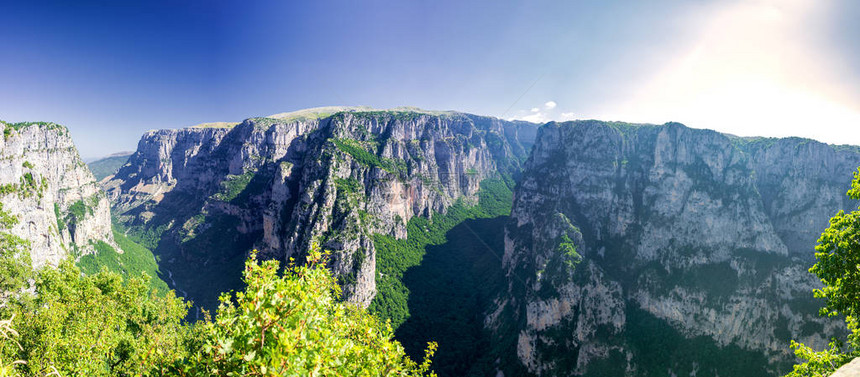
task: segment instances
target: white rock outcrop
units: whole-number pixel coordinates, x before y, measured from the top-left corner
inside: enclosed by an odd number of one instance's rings
[[[111,228],[110,205],[94,177],[80,157],[66,128],[52,123],[28,123],[12,125],[0,122],[3,137],[0,141],[0,198],[4,210],[16,216],[19,221],[10,232],[29,241],[31,245],[31,256],[34,266],[56,265],[63,259],[70,255],[77,257],[94,251],[94,242],[105,242],[115,247]]]

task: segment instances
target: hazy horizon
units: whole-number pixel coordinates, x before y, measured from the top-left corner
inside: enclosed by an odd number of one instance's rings
[[[860,26],[852,21],[860,14],[860,3],[848,1],[776,0],[746,0],[689,2],[664,0],[645,4],[635,1],[558,3],[548,1],[478,4],[465,2],[403,3],[372,1],[359,4],[343,1],[302,4],[213,1],[203,5],[162,1],[125,3],[36,1],[0,5],[9,31],[0,38],[0,48],[8,54],[0,63],[0,119],[11,121],[52,121],[69,127],[83,157],[92,158],[132,149],[145,130],[184,127],[207,122],[237,122],[250,117],[330,105],[364,105],[376,108],[412,106],[430,110],[450,110],[541,123],[552,120],[591,119],[660,124],[671,121],[741,136],[804,137],[829,143],[860,145],[860,132],[851,132],[860,122]]]

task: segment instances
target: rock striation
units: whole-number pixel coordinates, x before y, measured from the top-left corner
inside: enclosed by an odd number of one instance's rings
[[[143,136],[136,151],[112,179],[102,183],[120,220],[134,232],[147,235],[177,283],[199,302],[226,289],[217,286],[207,291],[194,288],[206,274],[237,274],[231,266],[238,266],[252,248],[269,257],[300,260],[313,243],[333,252],[329,265],[341,280],[346,298],[366,307],[375,295],[376,263],[372,234],[378,233],[405,238],[407,223],[412,216],[431,216],[435,212],[443,212],[457,200],[474,200],[483,178],[517,174],[536,135],[537,125],[453,112],[432,112],[415,109],[374,110],[366,108],[322,108],[246,120],[239,124],[218,124],[174,130],[150,131]],[[207,277],[213,281],[222,280],[219,275]]]
[[[0,140],[0,200],[4,210],[17,217],[18,223],[11,229],[12,233],[30,242],[32,261],[35,267],[50,265],[55,266],[63,259],[70,255],[77,257],[93,252],[95,243],[101,241],[115,247],[111,228],[110,205],[91,173],[81,159],[66,128],[52,123],[22,123],[12,124],[0,122],[3,136]]]
[[[805,139],[740,138],[672,123],[659,126],[589,121],[547,124],[541,128],[516,190],[512,215],[506,230],[504,265],[508,278],[507,292],[501,295],[485,322],[501,342],[507,342],[527,372],[539,375],[649,375],[654,373],[676,375],[733,375],[726,360],[748,360],[762,370],[746,372],[760,375],[786,373],[793,359],[788,346],[791,338],[822,347],[839,330],[842,323],[817,316],[818,303],[810,291],[821,284],[806,270],[811,266],[815,240],[836,211],[858,206],[844,195],[860,162],[860,148],[828,145]]]

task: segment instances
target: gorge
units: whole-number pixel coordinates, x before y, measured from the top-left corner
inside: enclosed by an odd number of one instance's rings
[[[342,287],[344,299],[390,321],[410,357],[419,359],[428,341],[439,342],[434,368],[440,376],[475,375],[570,375],[603,376],[706,375],[753,376],[786,374],[795,360],[788,347],[792,338],[821,349],[832,336],[845,336],[842,322],[817,315],[821,303],[811,295],[820,284],[808,271],[818,236],[836,211],[858,208],[844,194],[860,161],[860,147],[829,145],[806,139],[743,138],[671,123],[657,125],[594,121],[536,124],[461,113],[402,108],[387,110],[330,107],[181,129],[148,131],[125,163],[98,185],[76,153],[64,127],[48,124],[12,125],[0,149],[4,165],[0,183],[16,189],[0,197],[5,209],[23,218],[12,232],[33,241],[33,265],[55,265],[68,255],[79,260],[98,253],[99,242],[123,252],[128,239],[141,245],[157,266],[148,270],[196,305],[189,319],[200,319],[202,310],[213,311],[222,292],[242,289],[242,264],[253,249],[262,257],[300,264],[313,244],[331,252],[328,266]]]

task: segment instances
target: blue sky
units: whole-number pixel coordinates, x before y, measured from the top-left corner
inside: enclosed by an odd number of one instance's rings
[[[860,144],[860,22],[860,2],[848,0],[606,1],[197,1],[0,1],[0,119],[11,121],[44,120],[68,125],[84,158],[134,149],[141,134],[148,129],[175,128],[211,121],[238,121],[250,117],[327,105],[363,105],[381,108],[412,106],[539,121],[587,118],[661,123],[671,121],[743,135],[806,136],[829,142]]]

